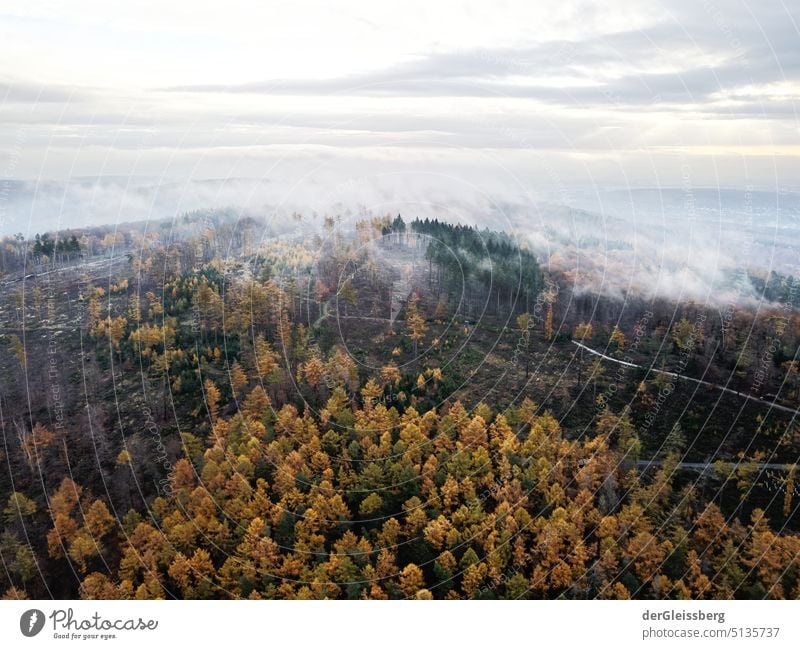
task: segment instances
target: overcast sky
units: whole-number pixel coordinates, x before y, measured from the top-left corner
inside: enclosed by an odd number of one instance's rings
[[[449,176],[491,193],[500,187],[555,196],[576,186],[743,186],[797,188],[800,165],[800,36],[798,3],[766,0],[609,1],[376,2],[123,2],[74,0],[70,2],[19,2],[0,9],[0,178],[31,179],[105,175],[184,179],[239,177],[282,179],[317,177],[323,182],[357,182],[377,173]]]

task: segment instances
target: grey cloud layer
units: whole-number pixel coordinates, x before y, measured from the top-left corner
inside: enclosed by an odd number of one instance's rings
[[[709,3],[696,3],[646,29],[603,35],[579,42],[560,41],[539,43],[526,48],[479,50],[424,55],[390,68],[332,79],[302,80],[276,80],[228,86],[202,85],[176,87],[169,90],[189,92],[262,93],[278,95],[329,95],[499,97],[534,99],[545,102],[576,105],[635,105],[661,103],[703,103],[717,94],[759,84],[800,80],[800,33],[790,8],[779,2],[759,3],[757,17],[749,13],[747,5],[725,4],[724,11]],[[727,110],[759,113],[767,108],[757,95]],[[794,106],[788,103],[778,109],[772,105],[769,110],[794,115]],[[572,82],[566,87],[555,87],[549,81],[568,76]]]
[[[366,73],[314,80],[287,79],[229,86],[198,85],[156,89],[69,87],[21,79],[0,80],[0,168],[12,169],[15,179],[110,173],[191,178],[273,175],[276,165],[289,170],[280,177],[291,182],[291,171],[329,165],[339,170],[335,185],[374,167],[376,159],[388,169],[404,168],[460,174],[471,168],[484,183],[499,169],[510,169],[527,184],[549,189],[563,184],[680,185],[689,166],[694,184],[797,186],[796,166],[800,144],[797,111],[800,65],[796,7],[777,1],[753,3],[669,0],[641,30],[599,33],[579,41],[548,40],[546,27],[531,26],[523,46],[422,52],[412,59]]]

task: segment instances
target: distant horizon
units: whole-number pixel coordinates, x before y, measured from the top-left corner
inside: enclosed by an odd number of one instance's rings
[[[271,182],[268,176],[246,175],[225,177],[221,176],[210,176],[189,178],[175,177],[155,177],[144,174],[128,176],[109,174],[107,175],[79,175],[64,177],[13,177],[0,177],[0,183],[58,183],[104,181],[116,180],[122,183],[134,180],[151,182],[155,184],[172,184],[198,182],[256,181]],[[743,186],[734,184],[729,185],[719,184],[692,185],[689,189],[676,184],[656,185],[652,184],[632,185],[621,185],[605,184],[601,186],[583,185],[568,186],[575,191],[617,192],[649,190],[666,191],[754,191],[762,193],[791,194],[800,194],[800,179],[797,186],[790,188],[783,187],[777,188],[768,184]]]

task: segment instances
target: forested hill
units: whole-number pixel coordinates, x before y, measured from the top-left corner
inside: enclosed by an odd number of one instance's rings
[[[735,308],[728,319],[699,304],[616,302],[601,295],[574,297],[563,277],[542,271],[533,255],[512,236],[434,220],[362,219],[352,229],[330,217],[314,225],[297,214],[298,234],[263,237],[257,221],[216,222],[201,215],[144,229],[74,233],[81,253],[45,255],[28,267],[35,242],[18,241],[7,256],[9,275],[0,285],[0,421],[2,428],[0,591],[8,597],[242,597],[319,598],[640,597],[644,598],[799,597],[796,464],[800,433],[793,417],[800,393],[797,362],[800,316],[792,304],[756,312]]]

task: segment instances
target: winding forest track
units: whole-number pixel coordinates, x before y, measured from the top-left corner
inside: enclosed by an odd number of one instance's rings
[[[676,466],[680,469],[697,470],[702,473],[714,469],[716,463],[710,462],[678,462]],[[791,470],[793,464],[769,463],[754,463],[758,471],[771,470],[777,470],[786,471]],[[637,466],[642,468],[655,467],[660,467],[664,465],[665,461],[653,459],[654,460],[641,460],[637,461]],[[736,465],[741,463],[733,461],[727,461],[723,460],[724,464]],[[742,461],[741,464],[746,464]]]
[[[800,411],[779,404],[772,400],[744,393],[722,386],[710,382],[665,370],[661,370],[620,360],[607,355],[593,349],[577,341],[573,340],[571,342],[580,348],[593,355],[614,363],[630,368],[643,369],[658,374],[666,375],[671,377],[696,383],[702,385],[746,399],[767,405],[771,408],[791,414],[795,416],[800,415]]]

